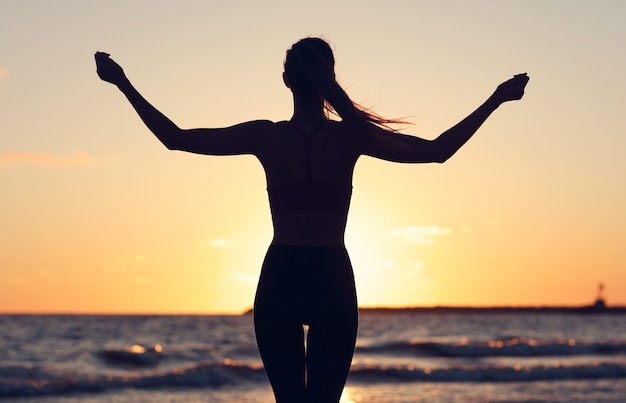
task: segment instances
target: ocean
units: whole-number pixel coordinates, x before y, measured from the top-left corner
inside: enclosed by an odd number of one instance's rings
[[[578,313],[563,311],[449,311],[423,310],[417,311],[361,311],[359,335],[351,371],[341,403],[420,402],[626,402],[626,314]],[[134,402],[234,402],[269,403],[274,401],[256,347],[251,314],[238,315],[174,316],[44,315],[0,315],[0,401],[49,403]]]

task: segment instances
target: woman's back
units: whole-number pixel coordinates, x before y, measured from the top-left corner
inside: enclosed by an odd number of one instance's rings
[[[329,245],[342,246],[352,187],[352,179],[354,167],[360,153],[358,140],[344,123],[324,119],[311,124],[294,120],[276,123],[263,134],[258,148],[257,155],[265,170],[275,233],[274,242],[282,244],[321,245]]]

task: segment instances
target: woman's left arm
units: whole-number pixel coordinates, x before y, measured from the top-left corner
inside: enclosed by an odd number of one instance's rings
[[[412,136],[391,133],[380,129],[378,137],[379,141],[374,141],[366,145],[363,153],[374,157],[397,162],[413,163],[428,162],[444,162],[457,152],[474,134],[493,112],[504,102],[521,99],[529,78],[525,73],[516,75],[511,79],[499,85],[496,90],[482,105],[461,121],[431,141]]]

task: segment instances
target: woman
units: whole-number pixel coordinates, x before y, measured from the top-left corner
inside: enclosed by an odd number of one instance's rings
[[[257,342],[264,365],[278,403],[287,403],[308,401],[317,403],[338,402],[348,374],[357,334],[357,304],[352,267],[344,245],[344,235],[351,194],[354,165],[360,155],[407,163],[444,162],[466,142],[497,107],[504,102],[521,98],[528,80],[527,74],[520,74],[500,85],[487,101],[462,121],[432,141],[393,132],[386,125],[395,121],[382,118],[352,102],[335,79],[333,53],[328,44],[320,38],[305,38],[293,45],[286,55],[283,77],[285,84],[293,93],[294,111],[290,121],[275,122],[260,120],[217,129],[181,129],[146,101],[127,79],[121,67],[102,52],[95,53],[97,72],[101,79],[117,86],[128,99],[146,125],[168,149],[213,155],[253,154],[259,159],[265,171],[274,231],[274,236],[263,264],[254,305],[254,319]],[[329,120],[329,112],[335,112],[342,121]],[[303,327],[309,325],[305,352]]]

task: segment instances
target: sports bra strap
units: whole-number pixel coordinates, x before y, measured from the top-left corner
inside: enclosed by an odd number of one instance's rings
[[[324,118],[319,123],[318,122],[311,132],[307,134],[300,124],[295,121],[291,120],[290,121],[291,124],[300,135],[305,145],[306,178],[312,178],[312,143],[315,136],[326,121]]]

